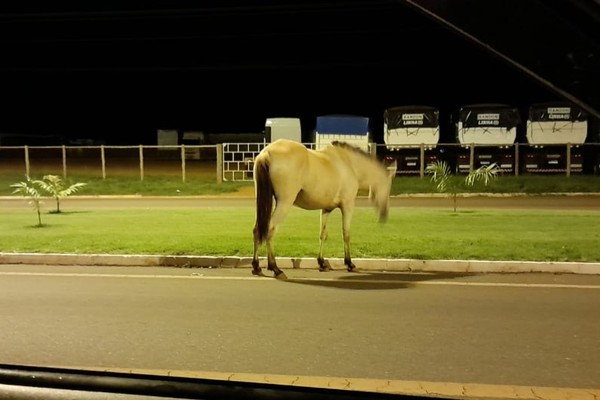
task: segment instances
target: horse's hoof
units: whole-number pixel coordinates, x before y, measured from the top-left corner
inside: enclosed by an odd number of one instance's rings
[[[324,260],[320,259],[322,260],[318,260],[319,266],[319,270],[320,272],[324,272],[331,271],[332,269],[330,264],[329,261]]]
[[[358,272],[358,271],[355,265],[353,264],[352,264],[348,266],[347,269],[348,272]]]
[[[265,276],[263,272],[261,271],[263,270],[252,270],[252,274],[256,276]]]
[[[281,271],[273,277],[277,278],[276,279],[282,280],[286,280],[288,279],[284,272],[282,271]]]

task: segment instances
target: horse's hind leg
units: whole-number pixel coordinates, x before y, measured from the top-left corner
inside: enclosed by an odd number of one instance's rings
[[[278,198],[276,207],[272,215],[270,228],[266,239],[267,253],[267,263],[268,269],[274,272],[275,278],[282,279],[287,279],[287,277],[283,271],[277,266],[272,243],[272,240],[277,230],[278,225],[282,222],[292,206],[293,202]]]
[[[267,254],[268,252],[267,260],[268,270],[274,271],[275,276],[276,278],[285,279],[287,278],[284,273],[280,270],[276,264],[273,249],[271,242],[272,233],[268,233],[270,234],[266,240]],[[259,265],[258,252],[259,247],[259,243],[255,234],[254,244],[254,248],[252,264],[252,274],[259,276],[264,276],[262,269]]]
[[[276,263],[272,246],[271,241],[269,238],[267,241],[268,256],[267,259],[267,269],[274,272],[274,277],[280,279],[287,279],[287,277],[283,271],[278,267]]]
[[[254,248],[252,264],[252,273],[253,275],[264,276],[262,272],[262,270],[259,265],[258,252],[260,244],[258,238],[258,233],[257,228],[255,228],[253,233],[254,237]]]

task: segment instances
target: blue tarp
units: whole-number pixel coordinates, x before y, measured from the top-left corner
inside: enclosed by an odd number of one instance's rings
[[[369,118],[365,117],[348,115],[329,115],[325,116],[317,116],[316,132],[320,134],[361,135],[367,135],[369,130]]]

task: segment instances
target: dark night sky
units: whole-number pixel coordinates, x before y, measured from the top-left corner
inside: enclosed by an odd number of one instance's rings
[[[0,134],[8,132],[63,135],[69,138],[94,138],[106,140],[107,144],[155,144],[157,129],[200,130],[209,133],[255,133],[263,131],[266,117],[301,117],[304,131],[313,130],[317,115],[340,113],[369,116],[375,140],[381,143],[382,119],[384,108],[400,105],[423,104],[439,107],[444,121],[463,104],[485,102],[514,104],[524,111],[530,103],[558,99],[557,95],[528,78],[524,74],[400,2],[385,1],[281,2],[249,2],[233,1],[199,2],[173,0],[166,2],[110,2],[52,3],[52,8],[4,6],[0,17],[1,91]]]

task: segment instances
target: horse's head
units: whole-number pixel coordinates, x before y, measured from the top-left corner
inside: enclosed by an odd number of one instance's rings
[[[370,189],[369,197],[379,214],[379,222],[386,222],[389,211],[389,200],[392,182],[397,170],[397,164],[395,160],[394,162],[384,167],[386,171],[378,181],[377,183],[372,185]]]

